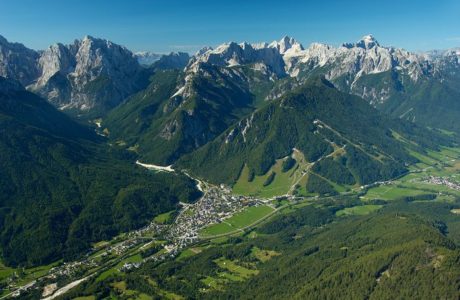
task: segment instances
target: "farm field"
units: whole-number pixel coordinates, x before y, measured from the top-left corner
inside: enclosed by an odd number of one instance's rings
[[[460,197],[460,190],[449,187],[444,185],[436,184],[426,181],[430,176],[442,178],[454,183],[459,183],[460,179],[460,149],[456,148],[444,148],[439,152],[430,151],[425,154],[411,152],[412,155],[418,158],[421,162],[410,167],[410,173],[405,176],[386,185],[382,185],[371,188],[360,198],[365,201],[377,199],[386,200],[393,200],[400,199],[404,197],[411,197],[430,194],[437,194],[436,201],[451,201],[456,197]]]
[[[404,187],[399,187],[393,184],[387,185],[377,187],[369,190],[366,195],[362,197],[362,200],[371,200],[375,199],[390,200],[394,200],[402,197],[409,196],[416,196],[424,193],[422,190],[406,188]]]

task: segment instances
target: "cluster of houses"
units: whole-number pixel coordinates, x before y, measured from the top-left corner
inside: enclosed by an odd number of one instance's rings
[[[441,177],[429,176],[428,178],[423,181],[431,184],[442,185],[443,185],[448,187],[452,189],[459,190],[460,192],[460,184],[450,181],[446,178]]]

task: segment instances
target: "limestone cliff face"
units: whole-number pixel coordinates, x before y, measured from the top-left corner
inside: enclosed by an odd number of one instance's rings
[[[35,51],[27,48],[21,44],[11,43],[0,36],[0,76],[17,80],[24,86],[46,98],[60,109],[75,109],[87,111],[97,107],[102,109],[116,106],[125,98],[143,87],[142,80],[146,70],[140,66],[133,53],[124,47],[105,40],[86,36],[81,40],[77,40],[72,44],[68,45],[58,44],[53,45],[43,51]]]
[[[33,82],[39,74],[39,69],[37,64],[37,60],[40,55],[38,52],[27,48],[23,45],[18,43],[9,43],[4,37],[0,36],[0,76],[17,80],[23,85],[27,85]]]
[[[69,45],[56,44],[43,51],[34,51],[21,44],[9,42],[0,35],[0,76],[19,81],[22,85],[46,98],[60,109],[74,109],[86,112],[96,109],[102,111],[115,107],[128,96],[138,91],[146,86],[150,72],[165,69],[185,69],[185,80],[178,84],[176,92],[171,98],[171,107],[182,103],[190,94],[190,82],[197,76],[201,74],[212,81],[213,77],[209,75],[206,66],[218,66],[229,76],[238,77],[238,73],[228,69],[245,67],[251,69],[272,81],[285,77],[291,77],[297,79],[287,87],[281,85],[271,92],[267,100],[281,96],[284,92],[318,74],[323,75],[343,91],[359,95],[374,105],[384,104],[396,90],[428,80],[436,80],[441,82],[454,74],[460,74],[460,50],[434,51],[427,53],[414,53],[398,48],[382,46],[371,34],[354,43],[346,43],[338,47],[316,43],[305,49],[297,40],[287,36],[278,41],[256,44],[230,42],[213,49],[209,47],[204,48],[191,57],[185,53],[172,53],[168,55],[158,55],[146,52],[134,54],[124,47],[103,39],[87,36]],[[241,79],[248,85],[257,78],[248,76]],[[385,78],[373,79],[372,75],[392,73]],[[139,63],[148,61],[148,67]],[[184,98],[179,101],[178,96]]]
[[[76,40],[73,45],[64,46],[60,44],[53,45],[43,52],[39,61],[41,75],[31,88],[45,97],[62,109],[73,108],[84,110],[89,110],[97,106],[114,107],[126,97],[138,90],[139,86],[138,80],[143,70],[132,53],[126,48],[108,41],[87,36],[81,40]]]
[[[221,45],[214,49],[207,48],[197,53],[191,60],[186,71],[197,73],[202,64],[230,67],[242,65],[251,65],[255,68],[265,70],[279,77],[290,76],[298,79],[301,83],[311,75],[322,74],[329,80],[337,84],[340,89],[363,97],[373,104],[385,102],[389,98],[388,87],[376,87],[373,82],[367,84],[360,80],[365,76],[379,74],[386,72],[394,72],[406,76],[413,84],[421,80],[442,77],[448,68],[460,69],[459,60],[459,49],[429,53],[414,53],[398,48],[381,46],[379,42],[371,35],[366,35],[356,43],[345,43],[339,47],[334,47],[326,44],[314,43],[309,47],[305,48],[293,38],[284,37],[279,41],[275,41],[271,43],[251,44],[243,43],[239,44],[232,42]]]

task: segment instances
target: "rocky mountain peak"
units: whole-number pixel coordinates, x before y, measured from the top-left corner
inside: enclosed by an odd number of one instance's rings
[[[209,46],[206,46],[202,48],[195,53],[195,56],[200,56],[209,51],[212,51],[213,49],[213,48]]]
[[[65,45],[59,43],[52,45],[39,53],[23,47],[27,50],[11,52],[11,48],[5,52],[8,56],[0,56],[0,75],[2,75],[1,63],[5,63],[9,68],[24,66],[23,60],[29,60],[26,70],[35,70],[34,74],[29,76],[27,80],[21,80],[21,72],[10,77],[20,80],[24,86],[46,98],[55,105],[62,109],[73,108],[88,110],[96,106],[107,107],[114,106],[130,94],[138,89],[138,79],[143,70],[130,50],[104,39],[95,38],[88,35],[79,40],[75,40],[73,44]],[[13,64],[12,59],[23,59]],[[31,53],[29,56],[23,53]],[[110,102],[105,104],[101,102]]]
[[[361,47],[365,49],[370,49],[374,47],[375,46],[380,46],[380,45],[373,35],[371,34],[364,36],[361,40],[357,42],[357,46]]]
[[[378,41],[376,39],[372,34],[370,34],[363,36],[358,42],[354,43],[345,43],[341,46],[351,49],[352,48],[361,48],[367,50],[371,49],[375,47],[379,47],[380,45]]]
[[[18,43],[10,42],[2,36],[0,36],[0,76],[7,78],[11,78],[19,81],[21,84],[26,85],[30,84],[38,74],[39,72],[36,61],[40,54],[36,51],[29,49],[22,44]]]
[[[190,59],[190,57],[188,53],[182,52],[172,52],[166,55],[161,55],[161,57],[155,62],[154,62],[152,66],[156,69],[182,69],[186,67]]]
[[[284,36],[280,41],[275,41],[270,44],[269,47],[276,48],[281,53],[279,54],[284,54],[289,50],[291,50],[291,52],[298,52],[304,50],[304,48],[301,43],[300,43],[293,38],[288,36]]]
[[[142,51],[134,53],[134,55],[137,59],[140,64],[145,66],[149,66],[151,65],[160,59],[162,56],[163,55],[147,51]]]
[[[4,44],[8,43],[7,39],[1,35],[0,36],[0,44]]]

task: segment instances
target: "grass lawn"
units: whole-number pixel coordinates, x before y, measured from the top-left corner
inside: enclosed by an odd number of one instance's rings
[[[212,289],[217,290],[223,290],[223,287],[225,283],[226,282],[221,279],[210,277],[209,276],[201,280],[202,283]]]
[[[366,215],[383,207],[383,205],[365,205],[361,206],[357,206],[346,208],[336,212],[337,217],[338,216],[357,215]]]
[[[111,286],[120,292],[124,296],[129,297],[129,299],[132,299],[149,300],[153,298],[147,295],[148,294],[140,293],[137,291],[127,289],[127,286],[125,281],[120,281],[122,282],[116,282],[111,284]]]
[[[305,176],[303,172],[309,168],[310,164],[305,159],[303,154],[298,151],[293,151],[293,157],[296,161],[296,163],[292,168],[285,172],[282,171],[282,165],[286,158],[280,159],[277,160],[267,173],[261,176],[255,176],[252,182],[248,181],[249,169],[246,165],[233,188],[233,192],[236,194],[256,196],[266,198],[288,194],[292,186],[302,181]],[[277,173],[272,183],[266,186],[263,185],[272,172]]]
[[[185,259],[189,257],[193,256],[202,252],[202,249],[199,247],[194,247],[192,248],[188,248],[181,252],[177,259],[180,260]]]
[[[261,176],[255,176],[252,182],[248,182],[249,168],[245,166],[240,177],[237,182],[233,187],[233,191],[235,194],[246,195],[258,196],[268,198],[279,195],[283,195],[287,194],[291,185],[291,181],[290,177],[294,171],[297,165],[287,172],[282,172],[281,168],[283,160],[278,160],[274,166],[265,174]],[[272,183],[265,187],[264,184],[267,179],[272,172],[276,173],[275,177]]]
[[[245,165],[239,178],[233,187],[233,192],[236,194],[254,196],[265,198],[271,198],[275,196],[280,196],[293,193],[293,187],[297,186],[296,194],[298,195],[307,197],[317,195],[309,192],[305,189],[312,164],[307,161],[302,153],[296,150],[295,150],[291,156],[297,161],[292,168],[286,172],[282,172],[282,165],[286,158],[276,160],[275,164],[270,169],[266,174],[259,176],[255,176],[251,182],[248,181],[249,175],[249,168]],[[337,192],[344,192],[353,187],[351,186],[343,186],[329,180],[325,179],[332,185]],[[273,181],[268,186],[263,186],[267,179],[272,173],[276,174]],[[343,149],[336,147],[332,156],[337,156],[343,154]]]
[[[260,272],[258,270],[254,270],[243,267],[237,264],[233,261],[224,258],[220,258],[213,261],[220,267],[220,268],[226,270],[217,274],[217,278],[208,276],[200,281],[210,288],[216,290],[223,290],[226,286],[228,282],[240,282],[254,275],[256,275]]]
[[[58,265],[63,261],[61,260],[56,262],[55,262],[48,265],[34,267],[34,268],[25,269],[25,272],[26,276],[22,279],[18,281],[18,285],[23,285],[29,282],[45,275],[49,272],[50,269]]]
[[[271,213],[274,209],[268,206],[254,206],[248,208],[241,212],[236,214],[230,218],[225,220],[221,223],[210,226],[202,230],[201,234],[205,236],[210,236],[228,233],[241,229],[250,225],[256,222]]]
[[[274,209],[271,207],[263,205],[264,206],[256,206],[250,207],[226,220],[226,222],[230,224],[236,228],[242,228],[252,224],[253,223],[271,213]]]
[[[244,278],[241,277],[231,273],[223,272],[218,274],[220,275],[219,276],[223,278],[225,278],[231,281],[244,281]]]
[[[257,275],[259,272],[258,270],[254,270],[246,268],[237,264],[233,261],[224,258],[220,258],[216,260],[213,261],[221,268],[229,271],[235,275],[241,277],[245,279],[248,278],[253,275]]]
[[[460,197],[460,191],[454,190],[442,185],[437,185],[423,182],[423,179],[429,176],[433,176],[446,178],[453,182],[458,180],[457,176],[460,172],[460,149],[456,148],[442,148],[440,152],[428,151],[425,155],[414,151],[409,151],[411,155],[418,158],[421,162],[410,167],[412,171],[417,170],[420,172],[411,173],[399,179],[394,184],[376,187],[368,190],[366,194],[361,198],[364,200],[380,199],[387,200],[392,200],[408,196],[416,196],[426,194],[436,194],[441,193],[436,200],[441,201],[451,202],[453,198]]]
[[[106,279],[112,275],[118,272],[114,267],[103,272],[97,277],[96,282],[100,282]]]
[[[15,272],[15,269],[5,266],[1,260],[0,262],[0,282],[6,279],[10,276]]]
[[[140,254],[136,254],[136,255],[131,256],[120,262],[119,265],[121,266],[126,263],[134,263],[141,262],[142,260],[142,258]]]
[[[218,223],[220,224],[215,224],[208,227],[201,231],[201,234],[205,236],[210,236],[222,234],[229,233],[235,230],[232,226],[226,223]]]
[[[122,268],[125,263],[134,263],[141,262],[142,258],[140,254],[136,254],[129,257],[119,262],[116,266],[105,271],[100,274],[96,280],[96,282],[100,282],[114,274],[119,273],[118,269]]]
[[[412,150],[409,150],[409,154],[414,157],[421,161],[423,163],[430,166],[434,165],[439,162],[435,159],[427,155],[416,152]]]
[[[164,224],[169,223],[172,219],[173,214],[175,211],[173,210],[159,215],[154,218],[154,221],[159,224]]]
[[[102,241],[92,244],[92,247],[95,249],[99,249],[107,246],[111,244],[110,243],[109,241]]]
[[[227,237],[221,237],[217,238],[210,240],[211,244],[224,244],[228,242],[229,238]]]
[[[380,199],[385,200],[395,200],[395,199],[407,196],[415,196],[428,193],[421,190],[410,188],[406,188],[398,187],[395,185],[384,185],[369,189],[367,193],[361,198],[364,200]]]

